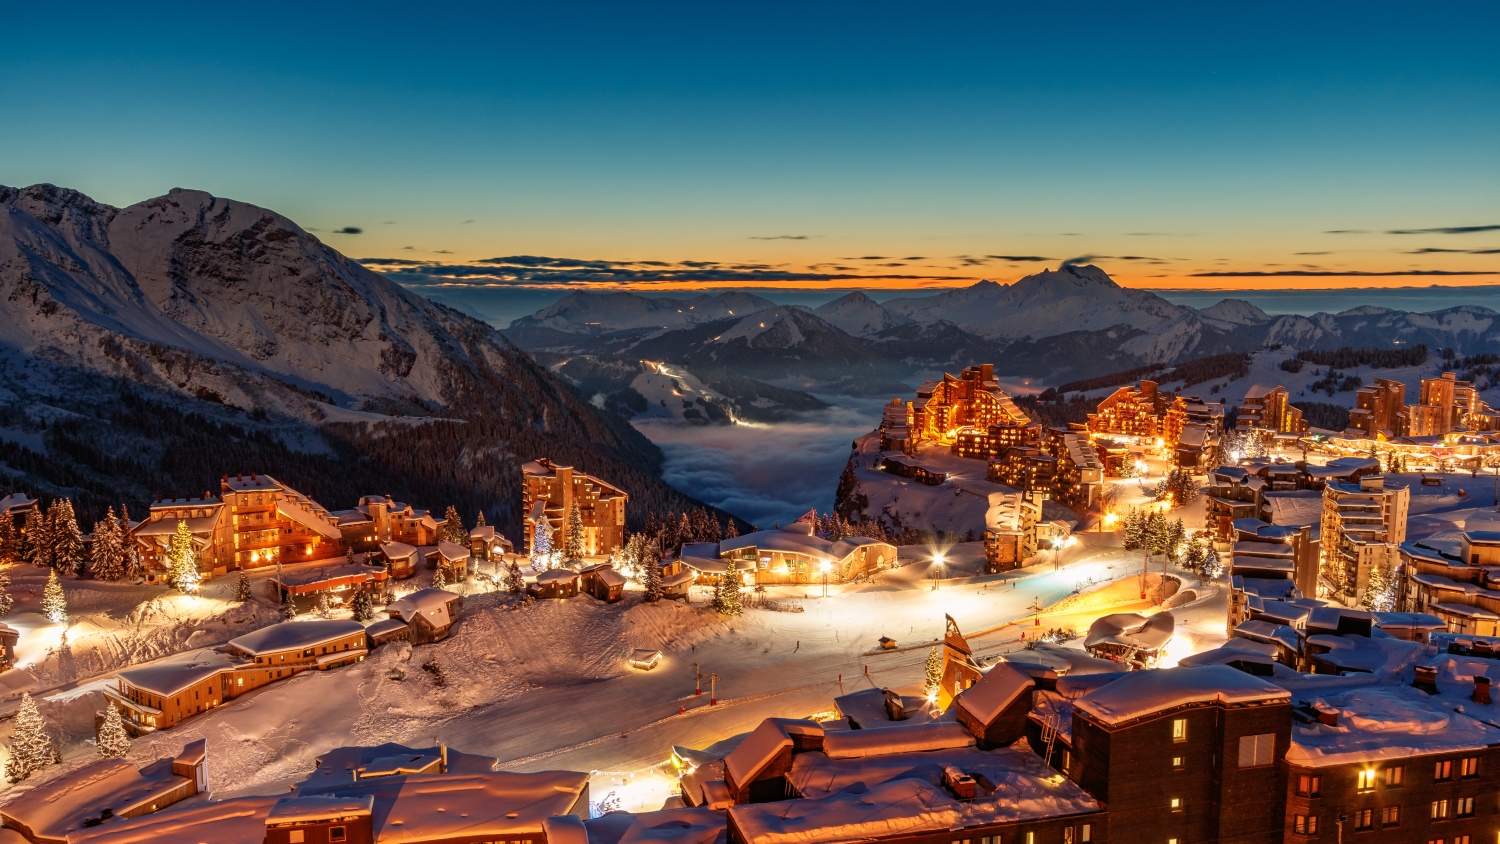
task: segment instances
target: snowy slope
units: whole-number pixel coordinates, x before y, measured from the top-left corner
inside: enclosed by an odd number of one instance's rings
[[[176,388],[206,387],[242,406],[257,404],[233,367],[341,397],[413,398],[442,404],[464,389],[476,355],[498,361],[505,353],[478,323],[421,298],[344,257],[284,217],[249,204],[182,189],[123,209],[102,205],[75,191],[43,185],[17,190],[0,186],[0,293],[9,304],[0,315],[0,344],[23,353]],[[231,369],[212,374],[208,361],[229,365]]]
[[[1064,265],[1058,268],[1028,276],[1008,286],[986,281],[969,287],[928,297],[892,299],[883,305],[887,311],[925,324],[945,319],[978,336],[994,339],[1033,338],[1083,330],[1100,330],[1122,325],[1154,331],[1197,315],[1191,308],[1173,305],[1150,291],[1122,289],[1101,269],[1092,265]]]
[[[731,292],[682,299],[670,298],[650,298],[627,292],[586,293],[578,292],[569,295],[533,315],[514,322],[513,328],[542,328],[571,333],[592,334],[640,328],[681,328],[747,314],[775,306],[773,302],[751,294]]]
[[[862,291],[855,291],[814,309],[813,313],[829,323],[854,336],[866,337],[907,322],[905,318],[895,316],[873,300]]]

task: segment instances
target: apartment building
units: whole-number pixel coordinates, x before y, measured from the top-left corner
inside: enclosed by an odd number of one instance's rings
[[[1363,599],[1372,571],[1378,568],[1387,576],[1394,577],[1400,560],[1398,548],[1405,540],[1410,490],[1403,486],[1387,486],[1383,475],[1366,475],[1355,483],[1329,482],[1324,488],[1321,534],[1322,576],[1335,589],[1331,597],[1353,607]]]
[[[1235,426],[1237,430],[1301,434],[1307,432],[1309,425],[1303,420],[1301,411],[1289,403],[1289,393],[1284,386],[1255,385],[1248,389],[1238,413]]]
[[[1356,393],[1356,406],[1350,411],[1349,430],[1361,434],[1367,439],[1392,438],[1406,435],[1405,385],[1400,382],[1376,377],[1373,384],[1360,387]]]
[[[1402,579],[1398,610],[1430,614],[1441,620],[1450,633],[1493,637],[1500,633],[1500,524],[1476,523],[1463,529],[1457,545],[1440,537],[1404,543],[1399,548]]]
[[[1100,401],[1094,413],[1088,415],[1087,429],[1090,433],[1152,438],[1163,436],[1163,418],[1171,401],[1170,395],[1160,392],[1156,382],[1142,379],[1137,386],[1122,386],[1109,396]]]
[[[561,549],[566,541],[566,527],[571,507],[577,504],[582,519],[584,553],[588,555],[605,555],[623,546],[625,541],[625,520],[628,494],[598,478],[555,463],[545,457],[523,465],[523,505],[526,549],[531,549],[537,529],[549,530],[552,548]]]

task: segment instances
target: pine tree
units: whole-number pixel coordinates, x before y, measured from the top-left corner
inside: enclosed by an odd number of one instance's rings
[[[12,720],[11,757],[6,766],[6,776],[12,784],[21,782],[43,768],[59,761],[58,753],[47,731],[47,724],[28,692],[23,694],[19,709]]]
[[[1128,550],[1142,550],[1145,546],[1145,516],[1139,510],[1132,508],[1127,514],[1123,522],[1123,549]]]
[[[740,591],[741,585],[740,577],[737,570],[735,561],[732,556],[726,562],[726,570],[720,579],[715,600],[715,607],[719,613],[729,616],[738,616],[742,611]]]
[[[1168,526],[1165,542],[1164,552],[1172,561],[1180,561],[1180,552],[1187,550],[1183,547],[1186,537],[1186,529],[1182,519],[1178,518]]]
[[[52,562],[51,543],[48,527],[48,521],[39,504],[26,512],[23,525],[23,549],[25,561],[38,567],[50,567]]]
[[[192,533],[185,520],[179,520],[170,542],[167,554],[168,577],[171,584],[184,593],[190,594],[196,590],[201,580],[197,564]]]
[[[734,518],[730,517],[727,524],[724,535],[725,539],[737,538],[739,535],[737,527]]]
[[[551,568],[553,555],[550,531],[550,525],[545,518],[534,525],[532,547],[530,557],[532,570],[539,572]]]
[[[8,570],[0,569],[0,616],[8,615],[12,611],[14,604],[14,600],[10,593],[10,578]]]
[[[324,619],[331,618],[338,608],[337,602],[329,591],[325,590],[319,592],[315,612],[319,617]]]
[[[660,550],[655,540],[647,542],[644,551],[643,570],[644,600],[648,602],[657,602],[664,596],[661,580],[661,561]]]
[[[569,510],[563,558],[566,563],[575,565],[582,562],[584,554],[583,537],[584,530],[580,510],[575,500]]]
[[[130,580],[135,580],[144,576],[144,569],[138,548],[132,542],[126,549],[124,557],[124,578]]]
[[[288,621],[293,620],[297,617],[298,613],[292,594],[288,591],[283,594],[283,599],[281,605],[281,611],[283,619]]]
[[[510,593],[519,595],[525,591],[524,579],[520,570],[516,562],[512,560],[507,566],[506,581],[506,585],[507,589]]]
[[[455,507],[450,505],[445,512],[445,519],[440,538],[457,545],[466,546],[468,542],[468,534]]]
[[[51,537],[53,544],[53,566],[76,576],[81,576],[85,569],[85,548],[72,503],[68,498],[54,503],[55,520],[51,528]]]
[[[241,569],[238,574],[236,585],[235,597],[235,601],[242,603],[251,599],[252,595],[252,587],[245,570]]]
[[[368,621],[374,618],[373,600],[370,591],[361,588],[355,595],[352,602],[352,618],[357,621]]]
[[[939,647],[934,645],[931,649],[925,665],[924,694],[930,701],[936,701],[941,685],[943,663]]]
[[[67,618],[66,598],[57,576],[57,569],[52,569],[49,573],[49,577],[43,592],[42,605],[43,614],[53,623],[65,623]]]
[[[484,513],[481,509],[477,515],[476,523],[476,527],[482,527],[486,526],[486,522]]]
[[[105,717],[97,737],[96,748],[103,758],[123,758],[128,755],[131,743],[119,712],[113,702],[106,701]]]
[[[440,561],[435,570],[433,579],[432,588],[437,589],[442,589],[446,587],[445,568],[444,564]]]
[[[0,565],[10,565],[19,561],[19,533],[12,516],[8,513],[0,513]]]
[[[105,581],[118,581],[125,576],[125,562],[124,533],[111,505],[103,519],[95,523],[90,551],[90,572],[93,578]]]

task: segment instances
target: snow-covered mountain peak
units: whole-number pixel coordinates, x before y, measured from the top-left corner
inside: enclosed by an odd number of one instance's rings
[[[1237,299],[1225,299],[1214,305],[1200,311],[1204,317],[1233,325],[1258,325],[1271,321],[1271,317],[1252,303]]]
[[[855,291],[816,308],[813,312],[825,321],[838,327],[851,335],[867,337],[894,326],[907,322],[905,318],[893,315],[862,291]]]

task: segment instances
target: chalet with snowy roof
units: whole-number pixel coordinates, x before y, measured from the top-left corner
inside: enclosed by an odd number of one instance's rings
[[[608,563],[600,563],[585,567],[580,570],[580,589],[598,599],[607,602],[615,602],[621,599],[626,581],[626,577]]]
[[[407,627],[405,634],[396,637],[419,644],[435,642],[446,638],[460,615],[463,604],[463,597],[445,590],[429,588],[417,591],[400,598],[386,607],[390,620],[399,622]],[[371,625],[367,632],[375,636],[375,626]],[[383,628],[381,634],[388,632]]]
[[[580,573],[565,566],[540,572],[535,578],[534,582],[528,586],[528,591],[537,598],[554,599],[563,599],[578,596],[580,589]]]
[[[460,759],[441,745],[433,753],[395,745],[334,750],[318,759],[318,769],[289,794],[234,798],[211,802],[197,801],[140,818],[113,818],[95,827],[67,834],[67,844],[158,844],[162,842],[212,842],[219,844],[473,844],[477,842],[545,842],[543,825],[548,819],[570,814],[580,819],[588,814],[588,774],[562,771],[523,773],[494,771],[495,760],[483,756]]]
[[[487,562],[498,559],[504,555],[514,553],[513,544],[501,534],[497,532],[493,525],[479,525],[469,531],[469,540],[471,554],[475,559]]]
[[[440,540],[435,548],[427,553],[426,558],[428,568],[437,571],[441,571],[446,583],[456,583],[467,579],[471,548],[444,540]]]
[[[625,514],[628,497],[624,491],[598,478],[555,463],[545,457],[523,465],[523,509],[526,548],[533,547],[535,532],[540,528],[548,529],[552,547],[560,550],[566,542],[565,528],[573,504],[578,506],[584,531],[583,550],[586,555],[606,555],[624,546],[625,538]]]
[[[384,564],[391,579],[405,579],[416,575],[419,549],[411,545],[399,542],[383,542],[376,552],[372,552],[378,561]]]
[[[77,835],[112,819],[130,819],[152,814],[208,790],[206,741],[201,739],[185,746],[176,757],[163,758],[141,769],[120,758],[99,760],[32,789],[0,808],[0,824],[32,844],[65,844]]]
[[[367,652],[364,625],[351,620],[313,620],[304,622],[294,621],[275,624],[230,640],[225,649],[261,666],[273,667],[291,672],[310,669],[326,670],[362,660]]]
[[[345,546],[349,551],[373,551],[385,544],[400,543],[417,547],[434,545],[445,520],[436,518],[429,512],[381,495],[362,496],[355,509],[333,512]]]
[[[752,532],[715,543],[689,543],[683,546],[679,560],[684,567],[692,570],[698,579],[717,582],[726,573],[731,560],[741,580],[761,584],[800,584],[821,583],[826,572],[829,583],[838,583],[886,566],[896,560],[896,548],[891,544],[868,537],[849,537],[831,542],[818,536],[810,514],[784,528]]]
[[[869,688],[834,697],[834,706],[839,716],[853,729],[868,729],[901,723],[916,724],[931,722],[943,711],[933,702],[921,697],[902,695],[888,688]]]
[[[391,575],[386,567],[351,562],[346,559],[326,564],[305,564],[281,567],[273,579],[280,596],[307,596],[326,592],[336,596],[345,605],[361,590],[380,591]]]
[[[0,623],[0,671],[4,671],[13,667],[15,660],[15,649],[19,642],[19,631],[5,623]]]
[[[236,695],[243,686],[237,686],[228,681],[242,664],[216,651],[200,650],[176,655],[144,665],[130,668],[119,672],[116,688],[103,688],[106,698],[117,706],[129,731],[139,734],[172,727],[191,716],[211,709]]]
[[[13,519],[24,517],[26,513],[37,508],[38,503],[36,499],[31,498],[23,493],[17,492],[0,497],[0,516],[7,516]]]
[[[1117,661],[1133,669],[1154,667],[1173,637],[1176,621],[1170,612],[1162,611],[1149,616],[1132,613],[1120,613],[1103,616],[1093,621],[1083,643],[1085,651],[1097,658]]]
[[[179,522],[186,522],[192,533],[200,567],[206,574],[223,575],[226,571],[332,559],[345,555],[337,517],[317,503],[266,474],[253,474],[222,477],[218,497],[207,492],[200,498],[161,499],[152,504],[147,518],[129,532],[151,582],[166,576],[166,553]]]

